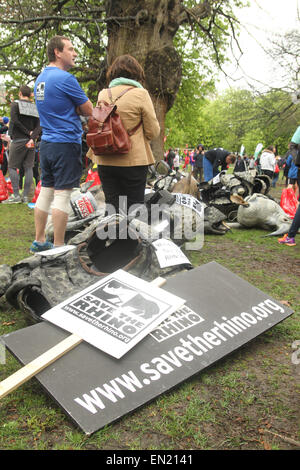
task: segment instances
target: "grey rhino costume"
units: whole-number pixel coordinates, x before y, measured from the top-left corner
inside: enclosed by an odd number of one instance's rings
[[[190,262],[161,269],[155,249],[150,240],[141,238],[134,225],[130,226],[126,217],[116,215],[93,224],[69,241],[72,243],[65,247],[65,251],[59,254],[51,254],[51,250],[25,258],[12,267],[5,265],[0,266],[0,280],[1,284],[0,295],[5,295],[7,301],[14,307],[23,311],[31,321],[37,322],[41,320],[41,315],[54,306],[97,281],[101,278],[119,269],[123,269],[145,280],[150,281],[159,276],[166,276],[181,270],[192,268]],[[114,228],[119,234],[122,229],[129,233],[127,238],[105,239],[98,238],[99,231],[110,233]]]
[[[237,213],[237,221],[241,226],[250,228],[255,227],[261,228],[265,230],[276,230],[266,236],[278,236],[287,233],[292,223],[292,219],[286,214],[277,202],[262,194],[254,194],[244,199],[246,203],[244,206],[240,206]]]

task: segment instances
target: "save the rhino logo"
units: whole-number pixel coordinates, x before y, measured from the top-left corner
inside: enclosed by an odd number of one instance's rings
[[[161,313],[161,309],[157,302],[153,299],[151,299],[145,294],[140,293],[116,280],[111,280],[105,286],[100,288],[93,292],[93,294],[110,303],[118,307],[122,307],[122,311],[127,313],[136,315],[147,320],[157,316]]]
[[[41,82],[37,84],[36,89],[36,99],[40,101],[42,101],[44,100],[45,90],[45,82]]]
[[[118,340],[127,343],[142,331],[150,326],[156,321],[158,317],[166,313],[170,308],[170,304],[161,299],[151,295],[149,291],[141,291],[127,284],[121,280],[113,278],[101,285],[94,288],[64,305],[62,309],[110,335],[118,338]]]

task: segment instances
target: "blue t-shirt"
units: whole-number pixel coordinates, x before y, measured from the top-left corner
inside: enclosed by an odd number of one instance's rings
[[[75,77],[71,74],[57,67],[47,66],[38,77],[35,84],[34,92],[36,104],[40,119],[40,124],[42,128],[42,140],[50,142],[62,142],[81,143],[82,133],[82,126],[81,121],[76,111],[76,107],[85,103],[88,99]]]

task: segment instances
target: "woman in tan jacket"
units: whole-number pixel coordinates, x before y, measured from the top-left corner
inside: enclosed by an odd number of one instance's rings
[[[127,213],[132,204],[143,204],[148,166],[155,162],[150,145],[150,141],[159,135],[160,128],[149,92],[143,87],[144,79],[144,71],[140,64],[131,55],[122,55],[117,58],[109,68],[107,74],[107,82],[111,92],[113,101],[125,90],[131,87],[133,88],[117,100],[117,108],[124,126],[127,130],[131,130],[140,124],[138,128],[130,138],[131,142],[131,149],[127,154],[117,155],[108,155],[92,156],[93,161],[98,165],[98,171],[105,196],[106,204],[112,204],[118,213],[120,207]],[[98,96],[98,100],[110,101],[107,89],[103,89]]]

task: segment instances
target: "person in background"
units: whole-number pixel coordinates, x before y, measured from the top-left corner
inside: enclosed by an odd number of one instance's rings
[[[272,182],[276,162],[275,157],[275,147],[274,145],[270,145],[269,147],[263,150],[261,155],[260,158],[260,165],[262,174],[269,176]]]
[[[241,155],[238,155],[237,158],[234,168],[233,172],[242,172],[246,171],[246,165],[244,160]]]
[[[276,164],[275,162],[275,167],[272,182],[271,184],[275,189],[276,185],[276,184],[279,178],[280,170],[278,163],[278,162],[280,158],[278,155],[276,158],[275,156]]]
[[[198,144],[196,152],[194,156],[194,166],[193,175],[196,180],[200,183],[203,181],[203,158],[205,150],[203,144]]]
[[[175,156],[173,162],[174,169],[176,172],[179,171],[180,163],[179,149],[175,149]]]
[[[249,170],[251,170],[255,169],[255,162],[254,157],[252,154],[249,158],[248,162],[248,166]]]
[[[221,148],[215,148],[205,152],[203,158],[204,180],[205,182],[209,181],[215,177],[216,175],[220,173],[219,167],[221,167],[221,171],[223,170],[227,170],[229,164],[235,163],[236,158],[235,154]]]
[[[4,117],[0,117],[0,168],[4,176],[5,175],[6,175],[8,168],[8,163],[7,152],[9,145],[10,141],[10,137],[7,135],[8,129],[9,118],[5,116]]]
[[[171,148],[169,148],[167,158],[166,156],[166,160],[170,168],[171,171],[173,167],[174,157],[175,159],[175,153],[173,149]]]
[[[183,169],[187,169],[190,163],[190,158],[188,153],[185,153],[184,156],[184,162]]]
[[[298,145],[291,142],[289,144],[289,149],[286,155],[286,163],[285,161],[287,171],[289,172],[287,173],[288,179],[288,186],[291,186],[296,194],[298,189],[299,193],[299,187],[300,181],[299,174],[299,170],[298,166],[295,165],[295,162],[298,150]],[[298,194],[298,200],[300,200],[300,194]]]
[[[260,162],[260,156],[258,156],[255,161],[255,165],[257,170],[257,172],[259,175],[262,174]]]
[[[20,203],[22,202],[27,203],[29,194],[33,180],[33,169],[35,157],[35,141],[41,133],[40,121],[36,114],[22,114],[21,104],[26,103],[31,103],[32,90],[26,85],[22,85],[19,91],[19,101],[13,101],[10,108],[11,114],[9,129],[9,134],[12,140],[9,150],[8,168],[13,190],[13,194],[6,200],[2,202],[5,204]],[[25,178],[23,195],[21,199],[19,191],[19,172],[23,167]]]
[[[196,149],[195,149],[191,151],[190,150],[189,155],[191,168],[192,172],[194,168],[194,156],[196,153]]]
[[[300,227],[300,204],[298,201],[298,206],[291,226],[289,232],[277,241],[281,244],[283,244],[289,246],[294,246],[296,245],[295,238],[297,234]]]
[[[283,167],[283,172],[282,179],[285,179],[284,186],[285,184],[285,188],[287,188],[288,184],[288,177],[289,167],[287,167],[286,162],[286,160],[284,160]]]

